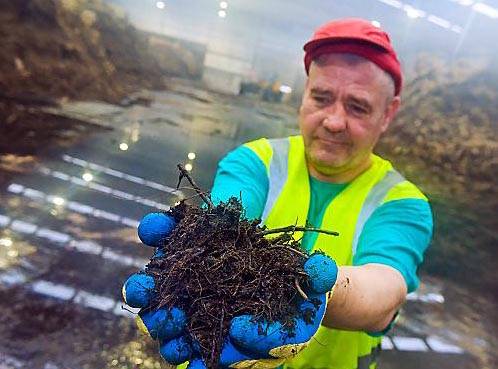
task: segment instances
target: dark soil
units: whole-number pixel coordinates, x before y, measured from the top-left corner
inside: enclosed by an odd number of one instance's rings
[[[304,263],[308,256],[301,251],[299,242],[293,239],[292,232],[284,232],[272,238],[263,237],[270,232],[259,226],[259,221],[245,220],[241,204],[235,197],[225,203],[204,208],[181,203],[168,212],[179,222],[177,226],[161,247],[166,256],[154,259],[147,266],[146,273],[152,275],[156,282],[158,299],[152,303],[154,308],[165,306],[170,308],[175,306],[184,310],[188,318],[187,336],[200,343],[202,357],[209,368],[215,368],[231,319],[237,315],[250,314],[258,321],[281,321],[292,336],[294,325],[294,318],[298,316],[297,305],[303,298],[299,290],[306,289],[309,282],[303,268]],[[310,319],[312,311],[308,311],[303,319]],[[261,334],[266,329],[262,323]]]

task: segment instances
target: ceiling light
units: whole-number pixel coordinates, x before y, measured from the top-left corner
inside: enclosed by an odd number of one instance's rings
[[[494,8],[483,3],[478,3],[474,4],[472,8],[473,10],[487,16],[491,18],[498,18],[498,10]]]
[[[405,5],[404,7],[404,11],[405,11],[408,17],[413,19],[420,18],[425,16],[425,12],[415,8],[409,5]]]
[[[87,172],[82,175],[83,180],[86,180],[84,181],[89,182],[93,180],[93,175],[90,173]]]
[[[441,27],[448,29],[451,27],[451,23],[450,22],[446,20],[433,15],[429,15],[427,19],[431,22]]]
[[[119,146],[120,150],[124,151],[128,150],[129,147],[128,144],[123,142],[122,144],[121,142]]]
[[[192,164],[188,163],[185,165],[185,169],[190,172],[190,170],[191,172],[193,168]]]
[[[289,86],[285,85],[281,85],[279,89],[279,91],[285,94],[288,94],[292,92],[292,88]]]
[[[396,0],[378,0],[381,2],[396,8],[400,8],[402,7],[402,3],[400,1]]]
[[[165,3],[162,1],[157,1],[156,3],[156,7],[159,9],[164,9],[165,7]]]
[[[474,2],[474,0],[452,0],[463,6],[469,6],[473,4]]]
[[[62,197],[56,196],[55,196],[51,198],[52,203],[53,203],[58,206],[60,206],[64,205],[65,201]]]
[[[229,4],[225,1],[221,1],[219,4],[220,8],[223,9],[227,9],[228,5]]]
[[[219,10],[218,12],[218,16],[221,18],[225,18],[226,16],[226,11],[224,10]]]
[[[9,238],[1,238],[0,241],[0,246],[11,247],[13,243],[13,241]]]
[[[188,155],[187,154],[189,160],[194,160],[196,158],[196,154],[193,152],[189,152]]]

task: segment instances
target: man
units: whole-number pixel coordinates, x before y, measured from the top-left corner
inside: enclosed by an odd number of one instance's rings
[[[328,274],[332,276],[334,291],[314,326],[305,329],[309,333],[288,351],[289,345],[269,334],[278,343],[253,355],[248,354],[252,347],[268,337],[256,337],[245,346],[251,320],[242,321],[238,336],[232,332],[221,356],[227,367],[242,368],[272,368],[283,362],[271,358],[288,358],[284,365],[288,368],[310,368],[365,369],[375,367],[382,334],[388,330],[408,292],[415,290],[418,284],[416,272],[432,235],[432,215],[426,197],[414,186],[393,169],[391,163],[371,153],[381,134],[385,132],[400,106],[402,79],[400,64],[385,32],[362,19],[345,19],[328,23],[319,28],[305,47],[305,67],[308,77],[299,113],[300,136],[269,140],[261,139],[246,144],[232,151],[220,162],[211,195],[214,202],[241,196],[247,217],[260,219],[270,228],[307,224],[340,233],[338,238],[316,233],[294,234],[306,250],[321,250],[336,262],[319,263],[317,280]],[[191,349],[180,335],[181,325],[172,323],[185,320],[182,313],[153,313],[145,312],[141,317],[145,329],[157,338],[161,325],[175,328],[163,336],[160,353],[171,363],[182,363],[190,357]],[[140,274],[130,277],[123,289],[126,302],[135,302],[135,307],[147,307],[154,284],[152,277]],[[174,227],[173,221],[161,213],[142,220],[139,234],[144,243],[153,246]],[[189,368],[205,368],[199,360],[194,360]]]
[[[359,19],[344,19],[328,23],[319,28],[305,47],[305,66],[308,76],[299,113],[300,136],[276,140],[257,140],[234,150],[220,162],[212,191],[213,199],[224,199],[241,194],[248,217],[259,218],[270,228],[308,223],[316,227],[338,231],[340,235],[337,239],[322,234],[304,233],[302,244],[305,249],[320,249],[332,256],[340,267],[334,295],[328,304],[327,312],[316,337],[297,357],[286,364],[287,368],[367,368],[376,361],[380,347],[380,334],[390,326],[407,293],[415,290],[418,284],[416,272],[432,236],[432,215],[427,199],[419,190],[393,169],[390,163],[372,154],[379,137],[385,132],[400,106],[402,76],[399,62],[387,34],[367,21]]]

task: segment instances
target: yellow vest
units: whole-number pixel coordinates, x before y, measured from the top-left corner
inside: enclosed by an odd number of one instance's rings
[[[351,265],[359,237],[365,223],[376,208],[387,202],[400,199],[413,198],[427,200],[425,196],[411,183],[407,181],[395,170],[389,162],[373,154],[371,167],[355,179],[338,195],[328,205],[320,228],[337,231],[339,236],[335,237],[320,233],[312,248],[321,250],[332,257],[340,265]],[[270,228],[277,228],[294,224],[305,225],[307,218],[310,200],[310,186],[302,136],[293,136],[285,139],[260,139],[244,145],[250,149],[262,160],[266,167],[269,180],[269,186],[266,204],[262,216],[262,222]],[[321,326],[307,348],[283,366],[289,369],[320,369],[324,368],[337,369],[371,369],[376,367],[376,359],[380,351],[381,337],[373,337],[363,332],[332,329]],[[302,237],[302,233],[298,232],[294,235],[297,240]]]

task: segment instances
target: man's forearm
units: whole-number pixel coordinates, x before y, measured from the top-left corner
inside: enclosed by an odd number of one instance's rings
[[[407,291],[404,279],[398,271],[388,266],[377,264],[369,264],[361,266],[346,266],[340,267],[334,293],[328,304],[327,311],[322,324],[328,327],[349,330],[359,330],[375,332],[384,330],[388,325],[396,312],[405,300]]]

